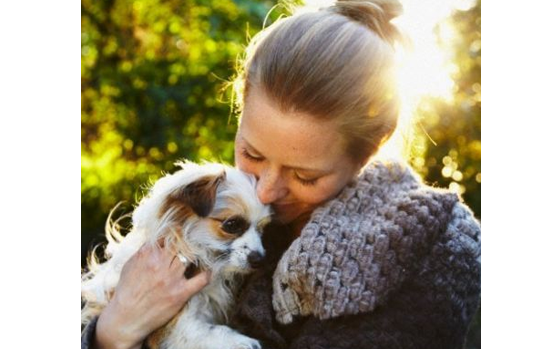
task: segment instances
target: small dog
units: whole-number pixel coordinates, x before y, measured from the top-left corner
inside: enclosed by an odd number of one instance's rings
[[[270,208],[259,201],[255,191],[255,178],[236,169],[219,164],[207,163],[200,165],[190,162],[183,162],[175,164],[182,168],[176,173],[164,176],[155,183],[146,197],[142,199],[132,214],[133,227],[125,237],[121,235],[116,224],[107,224],[106,234],[108,241],[106,252],[107,261],[99,264],[93,254],[89,264],[89,271],[82,276],[81,291],[85,304],[82,313],[82,324],[86,324],[94,317],[99,315],[110,299],[118,282],[123,264],[145,243],[155,244],[162,238],[166,246],[171,246],[181,262],[191,261],[199,270],[212,270],[212,280],[207,286],[189,300],[183,309],[165,326],[149,336],[146,341],[151,348],[215,349],[262,348],[258,341],[243,335],[226,326],[236,293],[242,277],[261,263],[265,253],[261,240],[261,234],[265,225],[270,221],[271,213]]]

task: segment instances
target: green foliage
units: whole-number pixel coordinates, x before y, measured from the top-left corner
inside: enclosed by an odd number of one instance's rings
[[[422,174],[426,181],[439,187],[445,187],[460,191],[465,201],[474,211],[477,217],[480,217],[481,175],[481,149],[480,132],[481,110],[481,95],[480,90],[481,72],[480,59],[481,55],[480,42],[480,1],[476,6],[466,11],[456,11],[447,21],[458,32],[454,39],[441,43],[447,50],[453,52],[452,69],[452,77],[455,83],[454,95],[451,101],[428,98],[422,100],[417,111],[416,118],[420,120],[416,143],[425,149],[421,158],[414,158],[413,166]]]
[[[220,102],[229,98],[229,91],[221,92],[222,80],[229,78],[235,65],[235,61],[246,45],[247,29],[254,33],[260,30],[266,14],[273,4],[259,1],[147,0],[128,1],[122,0],[93,1],[82,0],[82,59],[81,200],[83,252],[88,248],[92,238],[100,235],[109,210],[119,201],[135,202],[144,184],[157,178],[165,171],[174,170],[173,163],[183,157],[195,161],[202,159],[232,163],[233,156],[233,142],[236,126],[227,103]],[[279,14],[275,11],[272,18]]]

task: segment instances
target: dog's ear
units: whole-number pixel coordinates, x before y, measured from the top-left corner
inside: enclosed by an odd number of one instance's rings
[[[202,177],[191,183],[175,189],[165,200],[159,212],[159,217],[161,217],[171,210],[172,211],[173,219],[180,223],[184,222],[191,216],[195,214],[201,217],[206,217],[212,210],[215,203],[217,188],[220,183],[224,180],[226,176],[225,172],[221,173]]]
[[[212,175],[203,177],[177,190],[174,194],[178,200],[186,204],[200,217],[206,217],[212,210],[215,203],[217,188],[220,183],[225,180],[226,175],[223,171],[220,175]]]

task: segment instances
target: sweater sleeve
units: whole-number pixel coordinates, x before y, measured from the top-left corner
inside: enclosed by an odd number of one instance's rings
[[[88,323],[82,331],[81,336],[81,349],[92,349],[93,347],[94,340],[96,329],[96,325],[99,317],[95,317],[92,321]]]
[[[340,317],[326,320],[322,320],[312,317],[305,321],[301,329],[291,341],[287,349],[446,349],[462,349],[467,331],[467,325],[462,324],[459,318],[454,317],[448,308],[447,302],[437,302],[434,309],[425,308],[426,304],[415,300],[410,296],[406,297],[399,296],[395,301],[385,307],[377,308],[374,312]],[[412,299],[415,303],[407,304]]]
[[[441,347],[436,347],[416,345],[417,339],[410,333],[402,332],[398,326],[392,326],[386,327],[371,320],[369,314],[358,314],[326,320],[320,320],[313,317],[306,321],[300,332],[292,341],[287,349],[405,349],[409,348],[434,349],[438,349]]]
[[[283,326],[274,320],[270,297],[270,282],[258,280],[242,299],[238,329],[244,334],[260,340],[264,349],[445,349],[462,349],[469,324],[462,315],[456,304],[442,292],[438,294],[432,291],[435,286],[430,284],[425,280],[409,280],[402,289],[394,293],[386,305],[377,307],[373,312],[344,316],[323,320],[313,316],[295,317],[292,323]],[[471,308],[468,313],[472,318],[476,308]]]
[[[96,328],[98,317],[95,317],[86,325],[82,331],[81,336],[81,349],[94,349],[94,341],[96,333]],[[145,340],[142,345],[141,349],[150,349]]]

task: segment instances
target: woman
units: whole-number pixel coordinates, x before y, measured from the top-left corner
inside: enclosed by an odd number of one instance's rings
[[[278,222],[264,236],[268,256],[265,267],[248,280],[241,295],[233,324],[246,334],[260,340],[266,348],[462,348],[469,323],[478,306],[480,289],[480,228],[470,211],[455,194],[425,186],[408,166],[400,163],[370,161],[397,126],[398,100],[393,77],[393,45],[401,36],[389,21],[400,13],[401,5],[395,0],[338,1],[335,5],[316,12],[297,14],[277,22],[260,33],[250,44],[238,84],[242,111],[235,146],[236,166],[258,177],[257,192],[262,202],[273,206]],[[208,275],[201,274],[189,280],[182,278],[182,266],[166,267],[173,257],[166,250],[145,248],[127,263],[113,299],[96,322],[91,323],[82,336],[82,348],[140,348],[145,337],[173,317],[190,297],[208,282]]]

